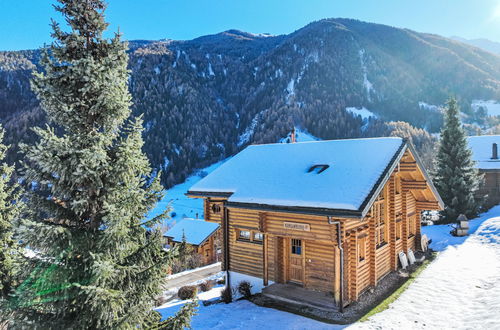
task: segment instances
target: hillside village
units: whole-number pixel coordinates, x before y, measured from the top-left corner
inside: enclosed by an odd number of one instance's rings
[[[0,329],[466,329],[498,328],[500,320],[500,58],[493,42],[453,38],[351,19],[321,19],[286,35],[254,34],[234,29],[190,40],[128,41],[119,33],[109,34],[108,3],[101,0],[58,0],[52,10],[64,20],[51,22],[52,43],[40,50],[0,51]]]

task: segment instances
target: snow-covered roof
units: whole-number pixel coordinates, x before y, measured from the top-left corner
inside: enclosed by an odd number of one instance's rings
[[[470,147],[472,151],[472,158],[476,163],[475,167],[479,169],[487,170],[491,170],[500,169],[500,159],[492,160],[492,149],[493,143],[496,143],[500,153],[500,135],[486,135],[482,136],[474,136],[468,137],[468,142]]]
[[[402,149],[404,144],[403,139],[395,137],[385,138],[352,139],[281,144],[251,145],[232,158],[206,177],[191,187],[189,193],[193,195],[197,193],[227,193],[229,202],[291,207],[307,207],[359,211],[383,174]],[[328,165],[329,167],[321,173],[317,170],[308,172],[313,165]]]
[[[163,235],[170,238],[177,243],[182,241],[183,233],[186,237],[186,242],[193,245],[200,245],[208,238],[219,228],[219,224],[206,221],[202,220],[186,219],[182,219]]]

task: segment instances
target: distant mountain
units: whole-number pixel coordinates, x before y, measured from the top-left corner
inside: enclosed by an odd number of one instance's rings
[[[474,39],[467,39],[456,36],[452,36],[451,39],[455,40],[474,46],[490,52],[496,54],[500,54],[500,42],[490,41],[492,40],[482,38]]]
[[[471,100],[500,100],[500,56],[440,36],[347,19],[325,19],[310,24],[288,35],[271,36],[232,30],[187,41],[130,41],[130,89],[133,96],[135,114],[143,114],[145,122],[145,149],[155,168],[166,170],[164,181],[169,186],[186,178],[196,167],[202,167],[235,153],[249,143],[273,142],[286,135],[295,124],[321,139],[388,135],[395,129],[387,121],[402,120],[435,133],[440,128],[442,118],[438,108],[451,94],[458,97],[464,112],[471,113]],[[31,141],[34,137],[28,128],[44,124],[44,116],[29,87],[30,74],[38,65],[39,51],[16,52],[0,52],[0,120],[6,128],[8,141],[16,148],[19,141]],[[373,115],[361,117],[355,107]],[[19,156],[13,151],[9,160],[14,160]]]

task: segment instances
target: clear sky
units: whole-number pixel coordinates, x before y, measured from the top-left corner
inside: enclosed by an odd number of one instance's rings
[[[119,26],[126,39],[191,39],[202,35],[211,34],[234,28],[249,32],[258,33],[285,34],[298,29],[312,21],[324,18],[343,17],[407,28],[422,32],[431,32],[446,36],[456,35],[467,38],[486,38],[500,42],[500,0],[108,0],[107,19],[112,23],[111,29],[115,31]],[[0,50],[12,50],[37,48],[50,41],[49,19],[58,17],[51,5],[55,0],[0,0]]]

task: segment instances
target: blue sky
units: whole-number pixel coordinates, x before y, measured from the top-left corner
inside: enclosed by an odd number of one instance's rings
[[[278,34],[289,33],[315,20],[332,17],[346,17],[411,29],[422,32],[430,32],[448,36],[456,35],[467,38],[486,38],[500,42],[500,0],[416,0],[412,1],[392,0],[153,0],[108,0],[107,20],[112,22],[111,28],[114,32],[119,26],[126,39],[190,39],[203,35],[215,33],[234,28],[250,32]],[[0,50],[9,50],[37,48],[50,41],[49,19],[58,17],[51,6],[52,0],[0,0]]]

